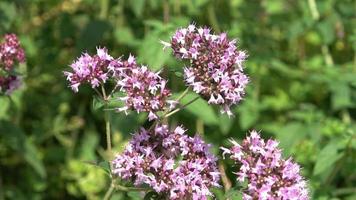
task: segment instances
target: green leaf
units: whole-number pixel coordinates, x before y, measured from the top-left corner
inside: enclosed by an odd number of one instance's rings
[[[289,155],[291,148],[292,147],[300,141],[306,136],[307,132],[306,126],[302,123],[298,122],[291,122],[287,124],[286,124],[277,130],[276,135],[277,138],[280,143],[280,147],[284,150],[283,154]]]
[[[137,17],[141,17],[143,13],[143,11],[145,4],[145,0],[136,0],[134,1],[128,1],[132,10]]]
[[[341,82],[337,82],[331,83],[332,97],[332,106],[333,110],[338,110],[344,108],[346,108],[352,106],[351,97],[351,93],[350,88],[347,84],[347,83],[340,81]]]
[[[85,51],[92,49],[97,46],[100,46],[100,41],[102,41],[104,34],[110,30],[111,28],[110,24],[108,23],[109,22],[96,20],[97,21],[90,21],[82,31],[78,41],[78,47],[77,47],[80,52]]]
[[[153,32],[153,33],[144,38],[138,52],[139,54],[138,58],[139,62],[141,62],[148,65],[148,66],[151,70],[156,71],[162,68],[164,63],[168,60],[169,56],[169,54],[162,50],[163,46],[160,44],[159,39],[163,37],[160,36],[162,35],[157,32]]]
[[[255,124],[259,117],[259,109],[258,105],[260,105],[259,103],[252,98],[247,97],[241,104],[241,105],[237,107],[239,122],[242,129],[246,130],[250,128],[251,128],[251,126]]]
[[[36,147],[26,136],[21,129],[8,122],[4,121],[0,121],[0,133],[1,133],[0,137],[1,137],[6,141],[6,145],[8,146],[22,156],[25,160],[35,171],[41,178],[45,178],[46,176],[46,171],[44,166],[39,156],[39,152]]]
[[[99,141],[98,135],[94,132],[90,131],[87,131],[84,135],[84,139],[83,137],[82,142],[80,150],[80,158],[86,160],[95,160],[96,158],[95,151]]]
[[[338,153],[338,147],[339,145],[334,141],[332,141],[322,149],[319,153],[317,157],[318,158],[314,167],[313,174],[314,175],[319,175],[326,171],[335,165],[333,164],[342,157],[342,153]]]
[[[95,96],[93,98],[92,105],[94,110],[98,110],[104,107],[104,103],[99,97]]]
[[[134,34],[133,33],[130,28],[126,27],[120,27],[116,29],[115,30],[114,35],[117,42],[131,46],[135,46],[140,43],[139,42],[135,40]]]

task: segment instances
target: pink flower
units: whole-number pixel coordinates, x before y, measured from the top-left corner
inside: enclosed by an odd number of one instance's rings
[[[223,155],[230,154],[230,158],[239,166],[239,170],[234,174],[238,175],[237,181],[242,182],[247,179],[248,183],[247,187],[244,191],[243,198],[244,200],[257,199],[265,200],[276,199],[301,200],[305,200],[309,199],[306,183],[302,176],[300,176],[300,167],[290,159],[286,160],[282,159],[281,151],[278,147],[278,142],[270,139],[265,142],[256,131],[252,131],[249,136],[244,139],[241,145],[231,139],[233,146],[229,149],[222,147]]]
[[[109,76],[109,66],[118,61],[113,59],[108,53],[106,48],[97,48],[97,54],[92,56],[86,53],[85,53],[70,65],[72,71],[65,71],[64,74],[67,78],[70,83],[70,86],[74,92],[78,92],[80,84],[89,84],[93,88],[99,87],[101,84],[105,83]]]
[[[0,67],[4,66],[4,70],[8,71],[12,70],[14,64],[17,60],[20,64],[21,63],[25,62],[25,54],[23,49],[20,45],[20,43],[16,35],[14,34],[6,34],[3,43],[0,43]]]
[[[216,162],[218,159],[209,152],[209,145],[202,141],[200,137],[190,137],[184,134],[185,131],[183,127],[177,127],[171,132],[166,125],[157,125],[154,130],[150,131],[142,129],[133,136],[133,138],[122,154],[117,155],[113,162],[113,173],[123,179],[133,181],[137,186],[146,184],[158,193],[163,199],[207,199],[207,196],[213,196],[208,188],[220,186],[218,183],[220,178]]]
[[[166,86],[167,81],[161,77],[160,77],[159,73],[155,73],[151,71],[145,66],[137,66],[134,58],[130,55],[129,59],[118,64],[114,70],[116,74],[118,81],[117,83],[120,89],[124,94],[125,96],[119,98],[125,102],[125,106],[116,110],[121,111],[134,110],[138,113],[143,112],[147,112],[149,120],[153,120],[158,118],[157,112],[162,111],[167,107],[169,109],[173,109],[177,103],[167,98],[171,96],[170,90]]]
[[[222,113],[226,113],[230,116],[232,113],[229,107],[241,101],[245,93],[245,88],[248,82],[248,78],[243,72],[243,63],[247,57],[246,53],[237,49],[235,40],[229,41],[225,33],[218,35],[211,34],[209,28],[198,28],[192,24],[185,28],[178,29],[172,38],[170,44],[162,42],[165,48],[168,47],[172,48],[175,56],[181,59],[190,61],[190,66],[184,69],[184,76],[186,84],[192,87],[195,92],[199,94],[211,104],[220,105]]]

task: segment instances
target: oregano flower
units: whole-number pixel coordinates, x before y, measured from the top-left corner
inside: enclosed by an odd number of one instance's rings
[[[281,200],[305,200],[309,199],[306,182],[300,174],[300,169],[299,165],[293,162],[291,158],[286,160],[282,158],[281,150],[278,147],[278,142],[271,139],[264,141],[256,131],[252,131],[249,136],[242,141],[241,145],[232,139],[230,141],[233,146],[229,148],[221,147],[223,151],[223,156],[230,155],[230,158],[235,161],[236,165],[238,166],[238,170],[235,174],[237,175],[237,180],[242,183],[247,180],[248,185],[243,191],[243,200],[268,200],[272,199]]]
[[[182,28],[177,30],[169,43],[163,42],[164,46],[172,48],[174,55],[180,59],[189,61],[189,66],[184,68],[184,78],[187,85],[189,86],[210,104],[220,105],[222,113],[226,112],[229,116],[233,115],[230,109],[231,106],[236,104],[241,101],[245,93],[245,88],[249,80],[243,71],[243,63],[246,59],[247,55],[245,51],[238,50],[235,40],[228,40],[226,33],[222,33],[219,35],[212,34],[210,29],[206,28],[198,28],[192,24],[186,28]]]
[[[167,125],[163,125],[157,124],[153,130],[146,130],[142,128],[135,134],[130,142],[126,147],[123,153],[117,155],[113,162],[113,174],[125,180],[132,181],[135,186],[140,186],[147,185],[159,194],[164,199],[205,199],[212,194],[209,188],[214,187],[218,187],[219,175],[216,162],[217,158],[209,152],[210,145],[207,144],[198,136],[191,137],[185,134],[184,128],[180,126],[176,127],[173,131],[169,130]]]

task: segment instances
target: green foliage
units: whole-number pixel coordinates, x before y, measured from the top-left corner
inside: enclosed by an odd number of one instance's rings
[[[130,53],[137,56],[140,61],[156,71],[162,70],[162,75],[167,78],[176,98],[185,88],[182,79],[183,66],[190,64],[178,61],[172,56],[170,50],[163,51],[159,40],[168,41],[176,28],[195,22],[199,25],[212,27],[215,32],[226,31],[230,38],[238,38],[239,47],[248,51],[249,57],[246,63],[246,70],[250,77],[250,83],[244,100],[234,108],[235,118],[229,118],[220,114],[218,108],[210,106],[202,98],[168,119],[173,124],[182,124],[189,129],[189,133],[199,130],[204,132],[204,138],[213,145],[214,153],[219,154],[218,147],[226,143],[227,138],[242,139],[250,129],[262,130],[263,137],[278,139],[286,157],[293,157],[302,167],[302,173],[307,179],[313,199],[355,199],[356,171],[356,65],[355,61],[356,39],[354,12],[354,0],[338,0],[316,1],[316,9],[309,4],[315,0],[288,1],[282,0],[259,1],[227,0],[218,1],[162,0],[117,1],[111,0],[71,0],[59,1],[37,0],[30,1],[18,0],[1,0],[0,5],[0,35],[10,32],[18,34],[26,52],[28,62],[18,70],[23,74],[24,86],[9,97],[0,97],[0,199],[102,199],[109,185],[107,156],[104,149],[106,140],[103,113],[103,103],[92,96],[97,94],[88,86],[81,87],[79,93],[74,94],[70,89],[62,73],[82,51],[94,52],[96,46],[106,46],[115,58],[123,54],[126,59]],[[131,135],[140,125],[149,127],[145,114],[133,114],[126,116],[122,113],[111,112],[114,152],[121,152]],[[241,199],[240,187],[231,171],[237,169],[224,160],[228,177],[232,182],[232,188],[227,191],[222,188],[213,190],[218,199]],[[141,192],[128,192],[116,191],[111,199],[143,199],[145,195]],[[186,103],[198,96],[190,92],[181,102]],[[111,101],[109,107],[122,106],[116,101]],[[149,199],[155,195],[148,193],[145,199]]]

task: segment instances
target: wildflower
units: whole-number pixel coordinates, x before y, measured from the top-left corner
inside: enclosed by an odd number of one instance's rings
[[[14,34],[6,34],[4,38],[4,39],[3,43],[0,43],[0,67],[2,67],[3,66],[6,71],[8,71],[12,70],[13,66],[16,61],[23,63],[25,60],[25,55],[24,51],[20,45],[20,43],[16,35]]]
[[[239,166],[239,170],[236,172],[238,181],[243,182],[247,179],[248,184],[243,193],[243,199],[246,200],[252,199],[267,200],[272,199],[305,200],[309,199],[306,187],[306,182],[300,174],[300,169],[299,165],[293,162],[290,158],[286,160],[282,159],[281,151],[278,147],[278,142],[271,139],[264,141],[256,131],[252,131],[248,137],[242,141],[241,145],[233,140],[229,141],[234,145],[230,148],[220,147],[223,151],[223,155],[228,154],[233,161]]]
[[[88,83],[94,88],[99,87],[103,83],[105,83],[109,76],[108,73],[108,67],[111,63],[116,61],[107,53],[107,48],[97,48],[97,54],[93,56],[89,55],[90,54],[85,53],[70,65],[72,72],[66,71],[64,73],[70,83],[71,88],[74,92],[78,92],[78,89],[81,84]]]
[[[123,179],[133,181],[134,185],[138,186],[146,184],[158,193],[163,199],[204,199],[208,196],[213,196],[209,189],[212,186],[218,187],[219,175],[216,164],[216,158],[209,151],[209,147],[199,136],[191,137],[185,135],[183,127],[178,127],[171,132],[166,125],[157,125],[153,131],[142,129],[133,136],[133,138],[122,154],[117,155],[113,162],[113,173]]]
[[[161,42],[164,46],[164,48],[170,47],[177,58],[190,61],[190,65],[184,69],[184,77],[186,84],[192,87],[195,92],[199,94],[210,104],[220,105],[222,112],[231,115],[230,107],[242,100],[245,93],[245,88],[248,82],[248,78],[243,71],[243,62],[246,60],[247,56],[246,52],[237,49],[235,40],[228,40],[225,32],[219,35],[211,34],[209,28],[198,28],[192,24],[185,28],[178,29],[172,38],[170,43],[165,42]]]
[[[130,56],[127,61],[123,61],[116,66],[113,70],[119,78],[117,83],[121,90],[126,96],[118,98],[125,102],[125,106],[117,109],[119,111],[124,111],[126,114],[128,110],[134,110],[138,112],[148,112],[149,120],[153,120],[158,118],[157,111],[163,111],[168,104],[169,109],[173,109],[176,103],[177,102],[168,99],[171,94],[170,90],[166,88],[167,81],[161,77],[160,78],[159,72],[155,73],[151,71],[145,66],[137,66],[134,57]]]

